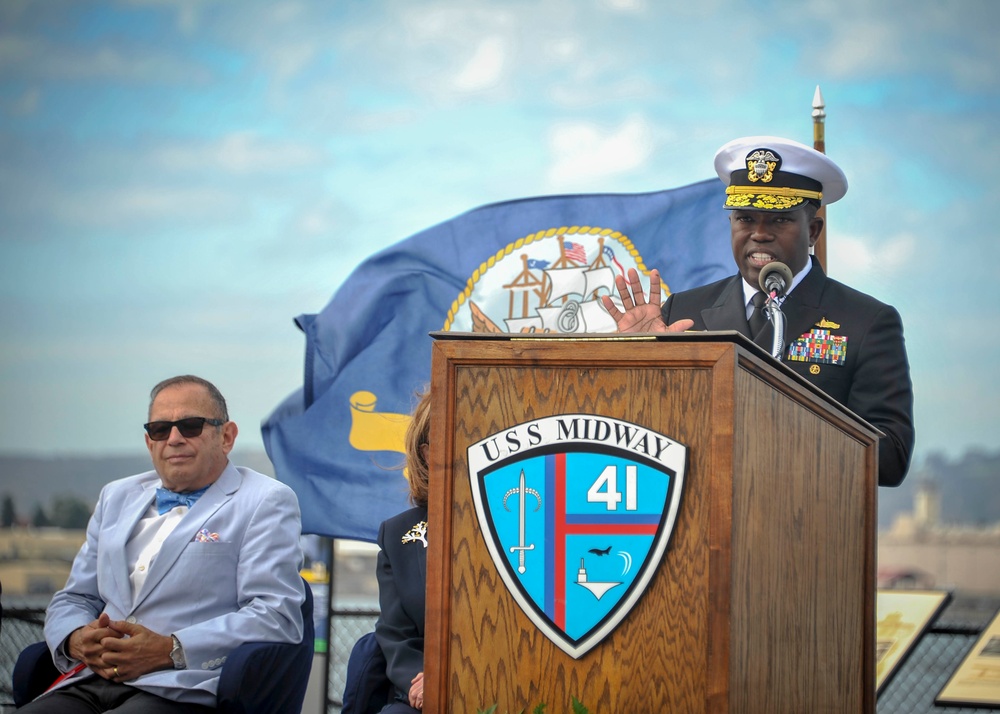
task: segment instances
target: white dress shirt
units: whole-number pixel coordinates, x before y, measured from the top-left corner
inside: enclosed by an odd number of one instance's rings
[[[159,514],[154,500],[133,531],[126,546],[126,556],[129,567],[133,601],[142,588],[151,566],[163,543],[176,527],[189,509],[185,506],[177,506],[163,515]]]
[[[751,285],[744,277],[742,281],[745,301],[746,316],[748,320],[753,312],[754,307],[752,301],[753,296],[758,292],[762,292],[758,286]],[[811,271],[812,260],[807,260],[805,268],[794,276],[791,285],[787,289],[784,296],[778,297],[777,302],[780,308],[787,296],[791,294],[794,289],[807,275]]]

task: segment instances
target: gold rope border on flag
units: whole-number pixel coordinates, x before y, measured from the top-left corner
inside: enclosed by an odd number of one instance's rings
[[[643,263],[640,254],[627,236],[613,229],[586,226],[557,227],[533,233],[508,245],[479,266],[467,282],[464,290],[452,304],[443,327],[444,332],[449,330],[460,308],[470,297],[478,280],[501,259],[533,242],[558,235],[579,235],[604,236],[620,242],[636,263],[637,269],[644,275],[648,276],[650,272]],[[660,283],[663,294],[669,295],[670,291],[666,283]]]

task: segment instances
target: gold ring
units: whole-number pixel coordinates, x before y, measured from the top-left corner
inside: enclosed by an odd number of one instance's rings
[[[121,676],[119,674],[118,667],[114,665],[113,670],[114,672],[116,677],[117,677]]]

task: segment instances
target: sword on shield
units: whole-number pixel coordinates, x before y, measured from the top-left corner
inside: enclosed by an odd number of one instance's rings
[[[534,544],[526,544],[525,524],[526,502],[526,495],[533,495],[536,500],[536,506],[534,510],[538,511],[541,505],[541,497],[537,491],[526,487],[524,472],[522,468],[520,475],[519,487],[511,489],[504,495],[503,502],[504,509],[510,511],[507,505],[507,500],[511,495],[518,494],[519,498],[519,544],[510,548],[510,552],[518,552],[518,572],[523,574],[526,570],[525,561],[525,551],[534,549]]]

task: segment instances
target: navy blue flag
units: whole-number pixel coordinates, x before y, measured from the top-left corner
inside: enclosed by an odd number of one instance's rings
[[[672,190],[638,194],[600,194],[535,197],[479,207],[401,241],[368,258],[347,278],[321,313],[296,318],[306,337],[304,385],[275,409],[262,426],[263,440],[278,477],[296,490],[302,510],[304,532],[374,542],[381,521],[406,509],[408,489],[402,471],[404,434],[418,391],[428,386],[432,331],[493,332],[555,331],[564,333],[613,332],[616,328],[598,298],[605,293],[618,300],[613,277],[635,267],[645,279],[652,268],[658,268],[667,291],[680,291],[735,274],[723,184],[715,178]]]

